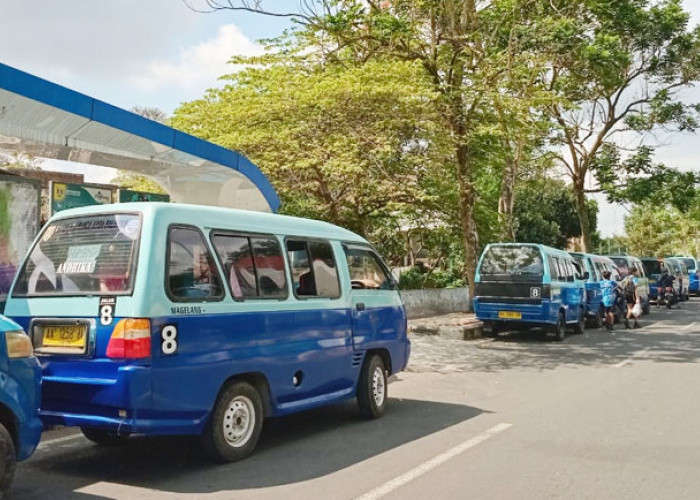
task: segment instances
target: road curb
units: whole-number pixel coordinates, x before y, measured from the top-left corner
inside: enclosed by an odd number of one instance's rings
[[[408,332],[412,334],[421,335],[432,335],[454,340],[471,340],[483,337],[483,322],[476,321],[465,325],[427,325],[421,324],[413,325],[409,325]]]

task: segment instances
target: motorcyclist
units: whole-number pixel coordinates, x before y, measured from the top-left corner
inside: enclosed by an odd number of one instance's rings
[[[659,292],[659,296],[665,295],[665,289],[670,287],[673,291],[673,276],[669,273],[667,268],[661,262],[660,267],[661,273],[657,281]],[[668,296],[666,300],[672,300]]]

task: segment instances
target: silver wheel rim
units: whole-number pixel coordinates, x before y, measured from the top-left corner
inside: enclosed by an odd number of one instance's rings
[[[381,407],[383,405],[385,398],[385,385],[384,372],[381,367],[375,367],[372,378],[372,389],[374,401],[377,407]]]
[[[253,432],[255,425],[255,409],[251,400],[244,396],[239,395],[232,399],[224,413],[222,428],[224,437],[228,445],[235,448],[244,446],[250,438]]]

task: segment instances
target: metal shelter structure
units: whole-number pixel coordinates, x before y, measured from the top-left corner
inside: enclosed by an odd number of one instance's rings
[[[280,202],[278,196],[266,177],[255,165],[242,155],[64,87],[0,63],[0,148],[44,157],[128,170],[154,179],[169,192],[173,201],[263,211],[277,211]]]

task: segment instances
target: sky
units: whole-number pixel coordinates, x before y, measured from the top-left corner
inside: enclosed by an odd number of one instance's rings
[[[32,2],[0,0],[0,62],[126,109],[136,106],[156,107],[170,114],[182,103],[202,97],[207,89],[221,86],[218,78],[234,70],[227,62],[232,55],[257,55],[263,50],[257,40],[278,36],[291,25],[289,18],[263,16],[241,12],[223,11],[206,14],[194,12],[180,0],[36,0]],[[698,138],[693,133],[672,136],[656,153],[656,160],[684,170],[698,169]],[[602,196],[597,198],[600,204],[599,227],[603,236],[624,233],[625,206],[607,204]],[[107,183],[115,173],[109,169],[46,160],[43,168],[85,173],[87,182]],[[272,10],[296,9],[299,0],[253,0]],[[693,24],[700,24],[700,0],[685,0],[684,6],[691,14]],[[688,92],[688,99],[700,101],[700,88]],[[204,0],[189,0],[192,5],[201,6]]]

